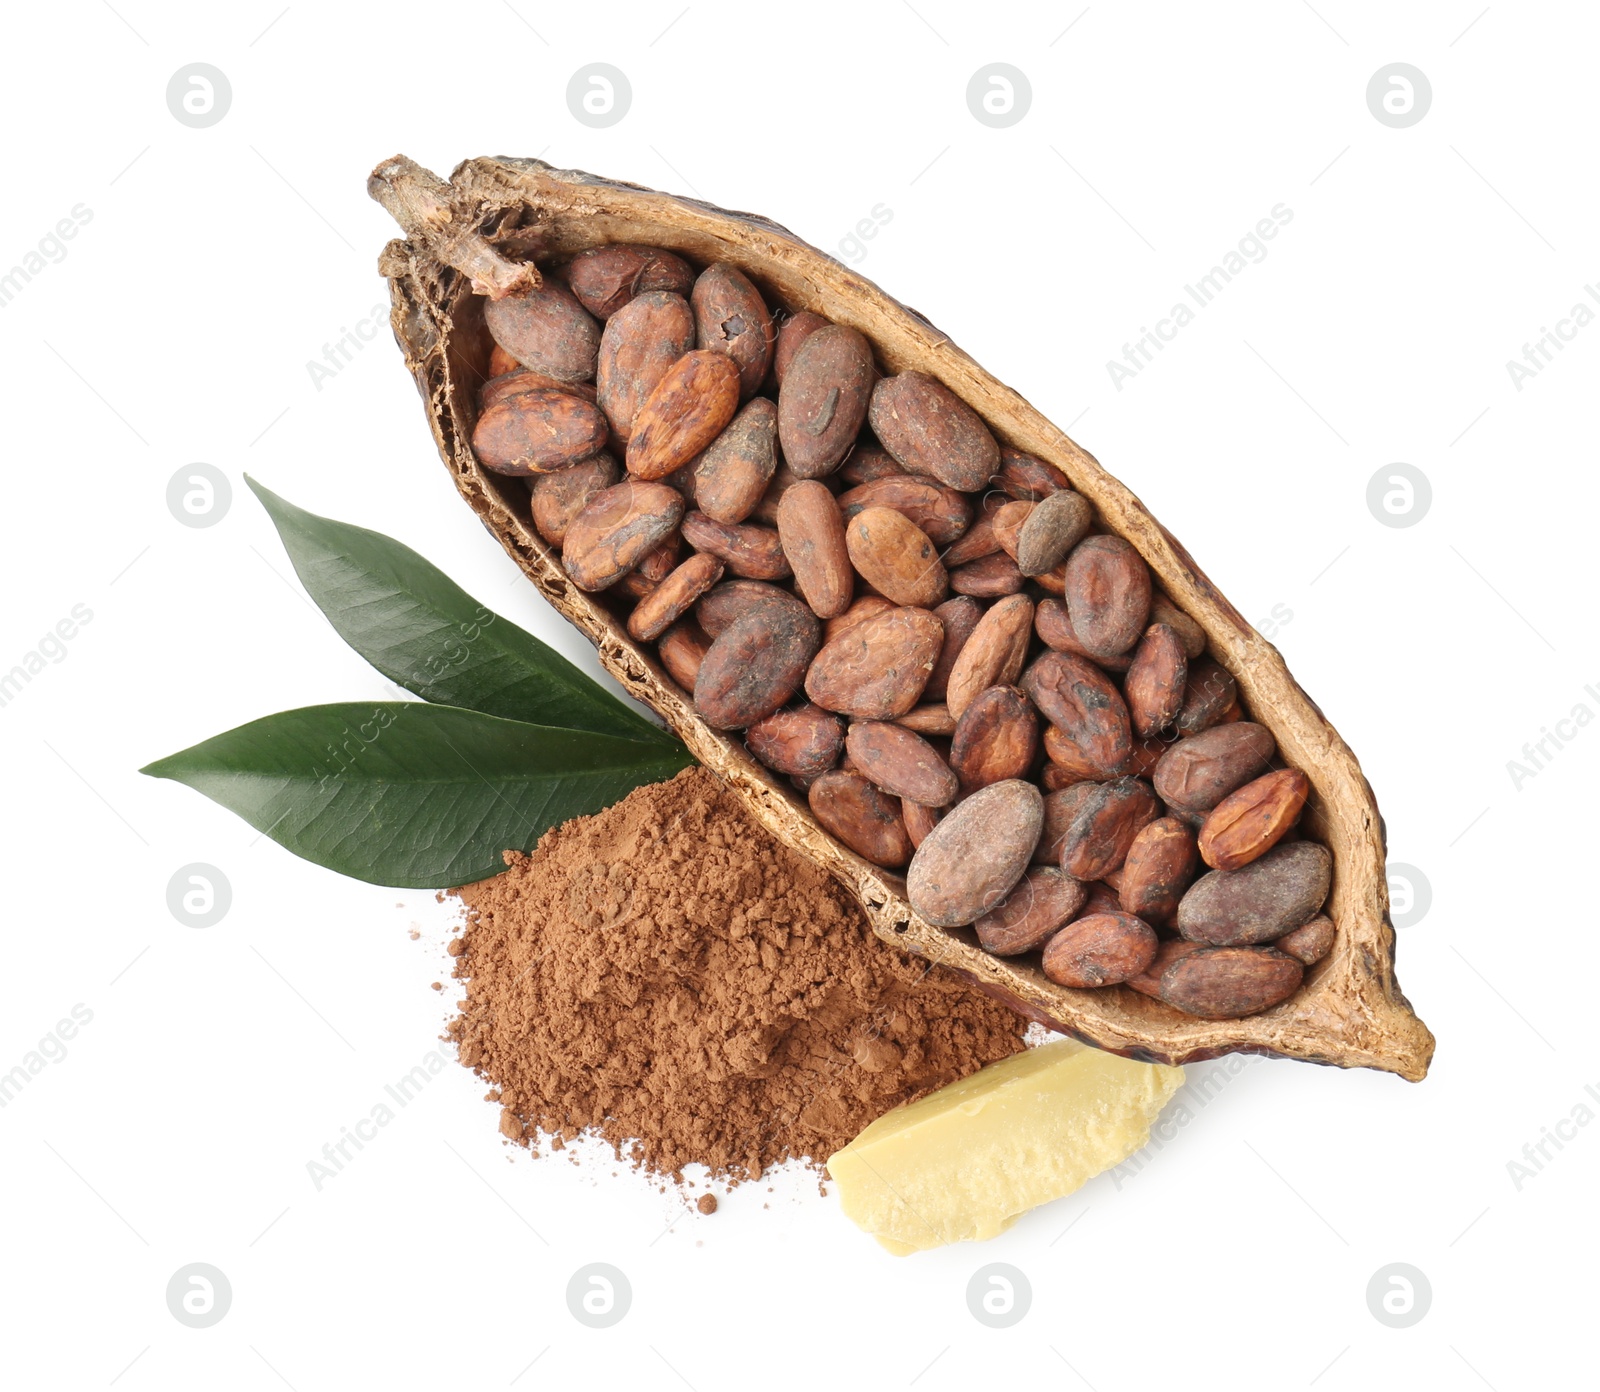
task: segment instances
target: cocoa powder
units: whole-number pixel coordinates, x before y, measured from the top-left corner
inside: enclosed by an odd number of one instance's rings
[[[694,1161],[731,1183],[752,1178],[787,1158],[819,1165],[878,1115],[1023,1048],[1023,1020],[943,969],[897,952],[872,934],[861,912],[831,878],[760,830],[711,771],[695,766],[666,783],[642,787],[602,814],[573,820],[543,836],[531,856],[507,851],[505,873],[455,891],[467,909],[467,927],[452,948],[467,997],[449,1029],[464,1063],[492,1084],[502,1106],[501,1132],[536,1151],[590,1132],[647,1171],[675,1176]]]

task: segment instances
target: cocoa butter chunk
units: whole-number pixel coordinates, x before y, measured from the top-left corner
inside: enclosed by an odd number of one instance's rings
[[[1177,912],[1177,928],[1185,938],[1215,946],[1236,946],[1270,942],[1307,923],[1323,905],[1331,885],[1332,859],[1327,849],[1313,842],[1300,841],[1281,845],[1238,870],[1215,870],[1201,877],[1184,895]]]
[[[1269,947],[1233,946],[1203,948],[1172,960],[1160,976],[1159,998],[1173,1007],[1193,1016],[1211,1019],[1232,1019],[1259,1013],[1283,1002],[1299,988],[1305,971],[1300,961]]]
[[[931,924],[943,927],[967,926],[1002,903],[1025,873],[1039,839],[1043,817],[1043,797],[1034,785],[1015,779],[988,785],[956,805],[918,847],[907,875],[907,897],[915,911]]]
[[[865,417],[874,376],[870,343],[858,330],[838,325],[826,325],[807,335],[787,366],[778,401],[778,430],[784,458],[796,475],[803,479],[819,478],[835,471],[853,447]]]
[[[960,1241],[980,1241],[999,1235],[1029,1209],[1065,1196],[1145,1147],[1159,1112],[1184,1082],[1183,1069],[1120,1058],[1071,1040],[1061,1040],[1017,1054],[880,1117],[827,1161],[845,1215],[892,1253],[900,1256]]]
[[[699,667],[694,689],[694,705],[702,720],[715,729],[745,728],[783,707],[799,688],[821,640],[821,623],[801,606],[761,605],[736,620],[715,639]]]
[[[919,371],[907,371],[882,379],[873,390],[867,416],[873,432],[887,451],[909,472],[929,475],[962,492],[982,491],[1000,467],[1000,451],[995,439],[977,413],[939,380]]]
[[[524,367],[560,381],[579,382],[594,378],[601,334],[600,326],[567,286],[549,276],[539,288],[484,301],[484,320],[493,339]]]
[[[901,815],[899,800],[881,791],[859,773],[837,770],[820,775],[808,789],[808,801],[813,814],[826,831],[868,861],[885,868],[899,869],[912,857],[913,847]]]

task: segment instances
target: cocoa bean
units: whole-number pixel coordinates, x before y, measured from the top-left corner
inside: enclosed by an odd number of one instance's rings
[[[488,371],[489,378],[497,378],[522,369],[516,359],[497,343],[491,343]]]
[[[518,367],[512,371],[487,381],[480,392],[480,414],[508,397],[537,389],[553,390],[580,397],[592,404],[596,401],[596,392],[592,384],[580,382],[568,383]]]
[[[881,447],[857,444],[833,477],[850,488],[890,475],[900,475],[904,472],[901,466]]]
[[[977,413],[939,380],[918,371],[907,371],[880,380],[873,390],[869,405],[868,419],[875,436],[896,460],[911,472],[931,475],[949,486],[968,493],[983,489],[1000,466],[999,446]]]
[[[1134,776],[1151,779],[1160,760],[1171,747],[1166,739],[1159,737],[1134,738],[1130,758],[1125,771]]]
[[[626,451],[627,472],[641,479],[660,479],[687,464],[712,443],[733,418],[739,402],[739,371],[731,358],[717,351],[697,350],[685,354],[669,367],[636,413]]]
[[[755,580],[768,581],[789,577],[791,570],[777,532],[767,528],[745,524],[730,526],[716,522],[699,511],[691,511],[682,518],[683,539],[694,549],[719,557],[734,576]]]
[[[838,502],[847,522],[866,507],[877,506],[887,507],[903,514],[919,527],[937,546],[946,546],[962,535],[971,523],[972,507],[962,494],[928,479],[897,472],[857,486],[840,495]]]
[[[1067,832],[1083,801],[1099,785],[1091,780],[1078,780],[1070,785],[1048,792],[1044,799],[1043,821],[1041,835],[1034,856],[1035,863],[1059,866]]]
[[[1293,768],[1266,773],[1227,796],[1207,816],[1198,836],[1199,853],[1208,866],[1230,872],[1257,860],[1280,841],[1297,820],[1311,788],[1306,774]]]
[[[768,399],[759,397],[748,402],[721,433],[707,446],[692,466],[694,499],[699,510],[716,522],[733,526],[745,521],[761,501],[775,475],[778,462],[776,442],[776,408]]]
[[[1317,915],[1305,924],[1276,940],[1272,945],[1278,950],[1287,954],[1308,967],[1320,962],[1331,951],[1335,938],[1335,927],[1331,919],[1324,915]]]
[[[1098,658],[1117,656],[1131,649],[1147,627],[1151,593],[1150,573],[1143,559],[1128,541],[1116,536],[1095,535],[1080,541],[1068,559],[1065,578],[1065,598],[1074,633],[1090,654]]]
[[[1002,551],[999,539],[995,536],[993,515],[981,515],[973,522],[961,537],[946,549],[942,557],[948,569],[956,569]]]
[[[954,800],[959,790],[956,773],[925,739],[898,724],[874,721],[857,721],[850,726],[846,739],[846,748],[853,765],[876,786],[886,792],[930,808],[944,807]]]
[[[1146,631],[1135,650],[1123,683],[1123,691],[1135,735],[1143,737],[1154,736],[1171,725],[1181,711],[1187,677],[1187,661],[1181,639],[1170,626],[1154,623]]]
[[[702,720],[715,729],[745,728],[781,708],[801,686],[807,667],[819,648],[821,623],[800,605],[761,604],[735,621],[714,640],[700,667],[694,689],[694,705]]]
[[[913,847],[919,847],[939,821],[942,815],[940,811],[902,798],[901,805],[902,817]]]
[[[687,693],[692,693],[700,668],[711,641],[692,621],[683,621],[666,630],[657,644],[657,651],[662,665],[674,682]]]
[[[1206,1019],[1232,1019],[1259,1013],[1285,1001],[1301,984],[1304,969],[1298,961],[1269,947],[1219,947],[1205,948],[1176,958],[1165,968],[1160,981],[1160,1000],[1188,1014]]]
[[[670,534],[660,543],[643,557],[634,572],[653,587],[666,579],[677,566],[682,547],[682,537],[675,532]]]
[[[864,420],[875,376],[871,347],[863,334],[853,328],[830,324],[807,335],[788,366],[778,399],[778,430],[784,459],[800,478],[817,478],[834,472],[851,450]]]
[[[950,588],[957,593],[986,598],[1017,594],[1024,588],[1026,580],[1011,557],[999,551],[963,565],[950,572],[949,578]]]
[[[665,485],[629,479],[594,494],[569,525],[562,546],[562,565],[579,589],[591,592],[606,589],[634,567],[677,526],[684,510],[682,497]]]
[[[949,674],[945,698],[953,714],[959,718],[980,692],[991,687],[1016,683],[1025,660],[1033,612],[1033,602],[1026,595],[1012,595],[1002,599],[982,614],[958,655]],[[963,602],[977,606],[970,598],[950,602]]]
[[[1182,822],[1172,817],[1162,817],[1150,822],[1138,832],[1127,852],[1118,889],[1119,899],[1126,910],[1157,926],[1163,926],[1171,922],[1183,894],[1193,878],[1198,859],[1194,832]]]
[[[629,634],[638,641],[654,640],[688,610],[723,574],[723,563],[711,555],[697,554],[690,557],[657,584],[650,594],[639,602],[629,617],[627,627]]]
[[[1119,692],[1103,672],[1083,658],[1052,651],[1042,654],[1022,676],[1022,688],[1067,744],[1073,747],[1085,764],[1104,779],[1119,775],[1131,755],[1132,736],[1127,709]],[[1056,759],[1047,743],[1047,755]]]
[[[991,686],[976,697],[960,717],[952,738],[950,762],[960,780],[960,791],[966,795],[993,783],[1024,777],[1035,760],[1039,742],[1038,719],[1029,701],[1015,686]]]
[[[830,642],[858,624],[895,608],[894,604],[880,595],[870,594],[857,597],[842,615],[828,620],[825,626],[825,641]]]
[[[630,439],[637,414],[671,366],[694,347],[695,333],[693,314],[682,295],[655,290],[632,299],[610,318],[601,337],[596,376],[597,401],[618,440],[625,444]]]
[[[1152,592],[1150,619],[1152,623],[1165,624],[1177,633],[1182,643],[1186,658],[1191,662],[1201,657],[1205,653],[1207,639],[1204,631],[1196,621],[1178,608],[1163,594]]]
[[[1240,721],[1181,739],[1169,747],[1156,766],[1153,781],[1157,794],[1168,806],[1191,815],[1204,815],[1235,790],[1264,772],[1277,750],[1271,733],[1257,723]]]
[[[735,620],[758,606],[772,604],[805,610],[803,603],[787,591],[775,585],[753,580],[734,579],[715,586],[696,605],[696,619],[703,630],[714,640]]]
[[[1013,501],[1003,505],[992,515],[991,524],[994,535],[1004,553],[1016,561],[1021,531],[1025,523],[1037,505],[1030,501]]]
[[[1179,938],[1161,941],[1151,962],[1143,971],[1129,978],[1124,984],[1145,996],[1160,999],[1160,977],[1170,964],[1193,953],[1206,950],[1202,945]]]
[[[561,470],[530,479],[531,514],[536,530],[550,546],[560,548],[571,523],[595,494],[616,484],[621,476],[621,468],[611,455],[602,451]]]
[[[797,590],[817,616],[828,620],[840,617],[850,609],[854,580],[839,504],[824,485],[815,481],[799,481],[784,494],[777,515],[777,532],[781,547],[794,575]]]
[[[1181,735],[1194,735],[1225,721],[1226,714],[1236,700],[1235,679],[1215,661],[1205,659],[1189,665],[1182,706],[1173,723],[1173,728]]]
[[[896,718],[896,723],[916,733],[924,735],[948,736],[953,734],[957,723],[946,705],[940,703],[920,705]]]
[[[786,317],[777,328],[772,366],[772,378],[781,389],[787,373],[788,367],[801,344],[818,330],[829,326],[830,321],[810,311],[800,311]]]
[[[1159,817],[1159,805],[1148,784],[1131,776],[1096,785],[1082,800],[1062,842],[1061,868],[1081,880],[1103,879],[1121,867],[1138,833]]]
[[[1326,848],[1313,842],[1298,841],[1276,847],[1257,860],[1237,870],[1214,870],[1198,879],[1181,899],[1176,920],[1180,933],[1190,940],[1218,946],[1247,945],[1273,941],[1309,921],[1323,905],[1331,883],[1332,859]]]
[[[1130,668],[1133,660],[1131,653],[1112,657],[1097,657],[1089,652],[1074,632],[1066,603],[1061,599],[1052,597],[1039,601],[1035,616],[1035,628],[1041,640],[1052,650],[1090,659],[1109,672],[1124,673]],[[1033,577],[1037,581],[1045,577]]]
[[[505,397],[482,414],[473,430],[472,445],[482,465],[502,474],[525,476],[557,471],[596,453],[605,445],[609,432],[604,417],[596,407],[569,392],[538,388]]]
[[[547,276],[540,288],[483,301],[484,322],[494,340],[525,368],[563,382],[580,382],[594,377],[601,332],[600,326],[563,282]]]
[[[1155,931],[1137,917],[1121,912],[1103,912],[1083,916],[1059,930],[1045,946],[1041,965],[1046,977],[1060,985],[1079,988],[1096,988],[1125,982],[1148,968],[1159,946]]]
[[[1032,866],[1002,903],[973,924],[981,946],[998,957],[1018,955],[1039,949],[1060,929],[1080,913],[1088,897],[1087,887],[1054,866]]]
[[[1000,466],[992,481],[1013,499],[1033,501],[1041,501],[1053,493],[1071,488],[1070,480],[1054,466],[1036,457],[1002,445],[1000,451]]]
[[[848,553],[855,570],[876,590],[898,605],[930,608],[947,597],[947,575],[934,546],[925,533],[902,514],[886,507],[868,507],[856,515],[845,528]]]
[[[951,809],[917,849],[907,874],[907,898],[918,914],[933,925],[945,927],[967,926],[1003,902],[1027,869],[1042,827],[1043,801],[1038,789],[1021,780],[1011,780],[986,786]]]
[[[565,268],[564,274],[575,296],[592,315],[604,320],[620,311],[630,300],[647,292],[666,291],[687,297],[694,282],[694,273],[687,263],[671,252],[658,248],[617,243],[590,248],[577,254]]]
[[[835,771],[822,774],[809,786],[808,800],[812,813],[827,832],[868,861],[885,868],[898,869],[912,859],[914,848],[902,817],[898,799],[884,793],[857,772]]]
[[[1065,561],[1068,555],[1088,533],[1092,520],[1089,504],[1083,496],[1071,491],[1059,491],[1049,495],[1034,506],[1024,519],[1015,550],[1010,549],[1023,575],[1037,576],[1050,572]]]
[[[813,780],[838,764],[845,740],[845,724],[839,717],[808,703],[779,710],[752,723],[746,732],[746,744],[752,754],[767,767],[792,776]]]
[[[738,367],[740,399],[752,397],[767,376],[775,337],[770,315],[759,292],[744,273],[730,264],[718,262],[706,268],[695,281],[690,298],[696,321],[699,349],[724,355]]]
[[[818,652],[805,678],[805,690],[812,701],[826,709],[860,719],[885,720],[904,715],[917,703],[942,643],[942,625],[930,611],[911,607],[896,607],[865,620],[832,639]]]
[[[939,605],[933,611],[944,627],[944,638],[942,647],[922,696],[924,703],[941,703],[945,701],[951,673],[965,645],[985,613],[976,600],[967,596],[958,596]],[[1013,682],[1020,671],[1020,661],[1017,670],[1008,680]]]

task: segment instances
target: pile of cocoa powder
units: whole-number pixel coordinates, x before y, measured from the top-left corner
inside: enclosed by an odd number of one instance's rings
[[[467,988],[461,1014],[448,1027],[463,1062],[492,1084],[505,1136],[534,1150],[591,1133],[647,1171],[674,1176],[695,1161],[729,1183],[752,1178],[787,1158],[820,1164],[882,1113],[1022,1049],[1023,1021],[945,970],[900,953],[874,937],[858,907],[831,878],[762,831],[709,770],[694,766],[668,782],[644,787],[601,814],[574,820],[546,834],[530,856],[507,851],[505,873],[455,891],[467,908],[467,927],[450,947]]]

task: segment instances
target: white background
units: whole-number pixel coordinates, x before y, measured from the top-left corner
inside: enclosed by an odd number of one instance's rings
[[[1,106],[10,140],[0,268],[18,263],[79,203],[93,218],[0,312],[8,439],[0,671],[23,659],[79,603],[94,617],[1,712],[11,899],[0,1009],[0,1072],[19,1062],[80,1002],[94,1018],[2,1111],[4,1380],[47,1388],[530,1387],[564,1377],[705,1389],[800,1383],[968,1388],[1035,1373],[1064,1388],[1538,1387],[1587,1376],[1600,1126],[1581,1127],[1519,1190],[1506,1166],[1600,1086],[1592,1042],[1592,725],[1516,789],[1506,763],[1580,702],[1597,713],[1593,570],[1595,326],[1518,391],[1505,366],[1598,282],[1593,7],[1462,3],[1067,4],[545,5],[80,4],[10,8]],[[1425,1084],[1275,1061],[1249,1064],[1131,1179],[1104,1177],[988,1244],[895,1261],[853,1230],[804,1173],[737,1190],[710,1219],[595,1155],[535,1161],[502,1145],[480,1082],[454,1065],[319,1192],[305,1166],[433,1047],[449,1011],[446,906],[322,873],[182,786],[140,778],[137,766],[256,716],[300,704],[393,696],[310,607],[241,475],[247,470],[301,506],[382,530],[420,549],[501,614],[584,656],[454,495],[386,330],[319,391],[306,364],[384,301],[375,258],[395,229],[363,190],[368,168],[399,150],[444,173],[469,154],[527,154],[769,215],[829,250],[879,203],[893,214],[856,263],[1065,427],[1142,496],[1249,618],[1287,609],[1274,641],[1363,761],[1388,822],[1391,854],[1432,882],[1432,909],[1400,933],[1399,976],[1441,1047]],[[1293,221],[1155,361],[1118,391],[1105,366],[1280,202]],[[169,477],[202,460],[234,480],[232,510],[206,530],[178,526],[164,502]],[[633,1307],[611,1330],[582,1328],[567,1311],[566,1281],[593,1260],[626,1272]],[[168,1277],[197,1260],[228,1275],[233,1306],[214,1328],[190,1330],[167,1313]],[[167,880],[190,861],[221,867],[234,895],[222,923],[196,931],[167,912]],[[568,77],[597,60],[629,75],[633,106],[616,126],[591,130],[567,110]],[[991,1260],[1018,1267],[1033,1291],[1028,1317],[993,1331],[967,1313],[967,1281]],[[1428,74],[1432,109],[1407,130],[1380,125],[1365,104],[1368,78],[1394,60]],[[992,60],[1027,73],[1033,104],[1022,122],[991,130],[968,113],[967,80]],[[221,68],[234,95],[220,124],[191,130],[167,111],[168,78],[195,60]],[[1415,527],[1383,527],[1365,505],[1368,479],[1401,460],[1431,480],[1433,506]],[[1396,1331],[1368,1312],[1368,1278],[1394,1261],[1426,1273],[1433,1304],[1419,1324]]]

